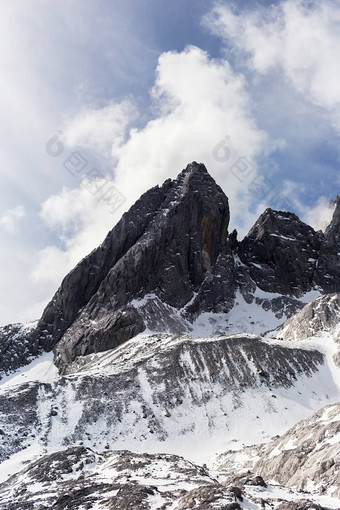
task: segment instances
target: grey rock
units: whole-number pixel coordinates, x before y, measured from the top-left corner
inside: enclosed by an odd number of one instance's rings
[[[323,486],[323,492],[331,491],[333,497],[340,497],[340,446],[338,441],[332,441],[340,432],[340,404],[333,404],[323,408],[309,418],[298,423],[282,436],[271,443],[263,449],[261,459],[255,464],[254,468],[263,478],[274,479],[287,486],[296,486],[298,490],[307,490],[307,486],[313,481],[317,487]]]
[[[238,251],[241,261],[249,267],[251,279],[262,289],[269,292],[275,292],[294,296],[298,298],[305,292],[309,291],[313,285],[313,278],[315,270],[315,264],[310,261],[317,261],[322,241],[322,235],[316,232],[309,226],[304,223],[293,213],[278,211],[267,209],[260,217],[240,244]]]
[[[277,506],[277,510],[329,510],[328,508],[320,506],[320,505],[307,499],[303,499],[303,500],[284,502],[280,504]]]
[[[276,330],[277,336],[285,340],[304,340],[311,337],[326,334],[330,335],[334,341],[340,343],[340,330],[339,326],[340,320],[340,294],[327,294],[316,299],[308,304],[298,313],[290,318],[281,326]]]

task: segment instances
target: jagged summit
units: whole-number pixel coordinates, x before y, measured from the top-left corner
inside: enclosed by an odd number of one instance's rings
[[[277,326],[274,320],[285,319],[304,305],[303,295],[316,288],[321,292],[337,292],[340,283],[339,244],[337,236],[339,201],[331,224],[324,235],[304,223],[293,213],[268,209],[262,214],[241,242],[237,241],[236,232],[228,233],[230,213],[227,197],[203,164],[192,162],[173,180],[167,179],[162,186],[155,186],[142,195],[109,233],[103,243],[85,258],[67,275],[43,314],[36,328],[23,330],[20,326],[9,326],[0,330],[1,370],[13,369],[25,363],[29,355],[55,348],[56,362],[63,371],[76,357],[113,348],[146,329],[154,332],[194,334],[202,314],[212,314],[210,323],[212,336],[230,332],[229,312],[241,303],[254,303],[255,317],[263,309],[275,315],[271,327]]]
[[[248,238],[252,238],[261,239],[265,234],[272,235],[276,233],[282,236],[285,234],[290,234],[295,233],[291,226],[295,223],[299,224],[302,223],[300,219],[295,214],[291,212],[274,210],[268,207],[260,216],[253,226],[252,226],[247,235]],[[310,226],[309,228],[313,230]]]

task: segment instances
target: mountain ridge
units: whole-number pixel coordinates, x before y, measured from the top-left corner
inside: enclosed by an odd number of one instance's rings
[[[230,215],[227,197],[202,164],[192,162],[173,180],[168,180],[144,193],[109,233],[101,245],[86,257],[66,276],[35,327],[25,331],[15,324],[0,328],[0,374],[22,366],[33,355],[55,348],[57,365],[62,372],[77,356],[113,348],[146,329],[163,333],[188,333],[193,329],[192,324],[204,313],[225,314],[219,328],[222,333],[227,334],[228,313],[235,307],[237,291],[247,303],[257,302],[260,307],[272,310],[273,314],[286,318],[306,304],[302,296],[316,288],[322,293],[338,291],[340,287],[340,258],[337,246],[340,202],[338,196],[332,221],[324,233],[316,232],[292,213],[267,209],[259,218],[242,241],[237,241],[237,232],[228,233]],[[268,293],[281,295],[265,299],[256,298],[256,288]],[[134,306],[142,297],[153,296],[142,307]]]

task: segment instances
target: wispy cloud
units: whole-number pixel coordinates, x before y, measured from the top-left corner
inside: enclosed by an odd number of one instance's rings
[[[3,213],[0,217],[0,225],[6,232],[13,233],[17,230],[20,220],[25,217],[25,211],[24,206],[20,205],[15,208],[9,209]]]
[[[126,99],[119,103],[110,103],[101,108],[85,108],[72,117],[65,123],[63,139],[68,146],[74,147],[78,146],[95,151],[101,156],[114,156],[117,150],[125,139],[127,129],[137,117],[137,111],[130,99]]]
[[[276,68],[281,70],[284,76],[297,91],[308,97],[310,101],[328,110],[336,123],[340,122],[340,68],[337,64],[340,44],[340,1],[317,1],[305,2],[301,0],[286,0],[274,5],[256,10],[252,9],[239,10],[227,4],[218,4],[205,18],[205,25],[244,54],[248,67],[262,75]]]

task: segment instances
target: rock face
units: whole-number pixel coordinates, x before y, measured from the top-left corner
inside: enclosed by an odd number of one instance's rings
[[[77,357],[114,348],[146,329],[150,331],[181,334],[193,331],[192,323],[205,313],[224,314],[226,321],[240,294],[247,304],[253,303],[283,320],[304,306],[303,295],[315,287],[321,292],[337,292],[340,287],[339,196],[332,221],[325,233],[315,231],[293,214],[266,209],[244,239],[238,243],[236,230],[228,235],[229,215],[228,199],[203,165],[193,162],[174,180],[168,180],[161,186],[150,189],[134,204],[107,236],[102,245],[82,260],[65,278],[34,329],[29,332],[19,325],[8,326],[0,329],[0,375],[27,363],[29,357],[55,348],[57,365],[62,373]],[[216,328],[216,334],[225,334],[229,328]]]
[[[322,242],[322,235],[316,232],[309,226],[300,221],[298,217],[291,213],[274,211],[268,208],[260,217],[239,246],[240,260],[250,268],[250,275],[260,288],[269,292],[275,292],[299,297],[305,292],[309,291],[313,285],[315,272],[319,253]]]
[[[298,490],[311,489],[311,485],[319,489],[320,493],[329,492],[335,497],[340,497],[340,404],[335,404],[322,409],[310,418],[299,423],[285,434],[272,443],[262,454],[260,461],[256,463],[254,469],[265,478],[274,479],[287,486],[296,486]]]
[[[163,304],[180,308],[190,301],[211,269],[227,242],[229,215],[228,200],[220,188],[208,173],[203,165],[191,164],[181,173],[176,181],[167,181],[159,191],[164,196],[163,200],[149,216],[148,224],[139,237],[117,260],[102,280],[98,289],[88,302],[68,331],[64,335],[56,350],[56,361],[60,365],[70,362],[77,356],[110,349],[129,339],[146,328],[141,316],[131,304],[132,300],[153,293]],[[138,223],[138,212],[129,210],[129,221],[124,231],[130,228],[131,223]],[[112,240],[116,238],[115,229],[111,234]]]
[[[334,245],[338,245],[339,247],[340,241],[340,196],[339,194],[335,200],[335,209],[333,215],[333,217],[331,222],[326,229],[325,234],[326,239],[332,244]]]
[[[286,321],[277,331],[279,337],[286,340],[304,340],[308,338],[325,334],[331,335],[334,341],[340,344],[340,294],[328,294],[318,298],[305,306],[300,312]]]
[[[13,324],[1,327],[0,328],[0,351],[1,355],[0,362],[0,379],[3,372],[10,372],[15,370],[23,365],[27,364],[27,362],[31,357],[35,357],[48,347],[39,341],[39,337],[35,336],[32,332],[35,328],[35,323],[26,325],[20,324]]]

